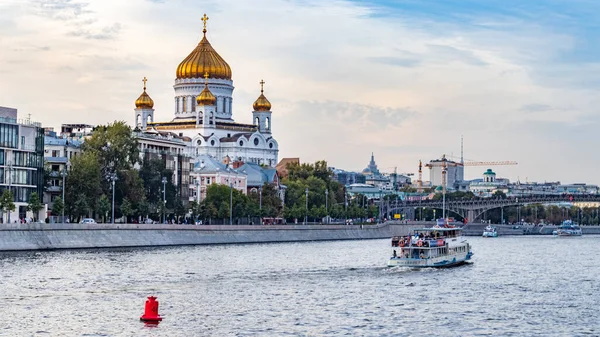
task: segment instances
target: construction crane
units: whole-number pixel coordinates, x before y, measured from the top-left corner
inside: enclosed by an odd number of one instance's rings
[[[459,166],[498,166],[513,165],[517,165],[519,164],[515,161],[477,161],[466,159],[465,160],[467,161],[463,161],[461,157],[461,162],[459,163],[448,163],[448,165]],[[446,155],[442,155],[442,161],[446,161]],[[448,157],[453,158],[460,159],[458,158],[453,156],[449,156]],[[428,164],[426,166],[430,167],[432,166]]]

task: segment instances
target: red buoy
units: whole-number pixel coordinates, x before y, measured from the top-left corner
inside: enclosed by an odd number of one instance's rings
[[[148,299],[145,304],[145,310],[144,314],[140,317],[140,320],[146,322],[157,322],[162,321],[162,317],[158,314],[158,311],[159,303],[154,296],[149,296]]]

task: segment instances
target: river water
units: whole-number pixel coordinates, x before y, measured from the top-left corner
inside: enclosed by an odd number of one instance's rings
[[[469,238],[475,254],[471,264],[449,269],[416,270],[385,267],[390,253],[390,240],[380,240],[176,247],[148,249],[89,250],[13,253],[0,253],[0,299],[2,307],[0,336],[424,336],[600,336],[600,276],[597,256],[598,237],[561,238],[526,236],[528,237]],[[138,321],[148,295],[157,295],[164,321],[154,328]]]

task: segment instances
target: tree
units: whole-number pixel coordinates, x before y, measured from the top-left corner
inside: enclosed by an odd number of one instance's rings
[[[172,181],[173,172],[167,169],[163,160],[159,159],[148,159],[143,161],[139,171],[139,176],[142,180],[145,191],[145,198],[150,203],[154,203],[163,202],[163,187],[162,178],[167,177],[166,190],[167,208],[175,208],[175,200],[177,197],[177,190]]]
[[[94,130],[91,137],[84,142],[81,149],[85,152],[94,152],[102,169],[102,173],[103,177],[107,177],[113,173],[132,168],[134,164],[139,161],[139,152],[137,140],[133,134],[131,128],[123,121],[116,121],[111,124],[97,126]]]
[[[102,221],[105,222],[108,217],[108,213],[111,209],[111,203],[108,198],[105,194],[103,194],[98,201],[96,207],[97,212],[102,216]]]
[[[89,213],[90,209],[89,205],[86,199],[86,196],[82,193],[80,193],[73,204],[71,213],[75,216],[77,221],[78,221],[80,217],[84,217]]]
[[[64,202],[62,198],[59,197],[55,199],[52,208],[52,214],[56,215],[57,216],[61,216],[63,211],[65,208]]]
[[[41,202],[37,192],[32,192],[30,196],[30,199],[27,208],[27,210],[32,212],[34,216],[33,215],[34,220],[37,220],[39,213],[40,210],[44,207]]]
[[[101,171],[97,156],[94,152],[83,152],[82,154],[71,158],[71,168],[66,178],[66,189],[65,200],[67,207],[67,212],[71,215],[78,216],[87,214],[90,210],[90,206],[95,206],[102,194],[102,182]]]
[[[7,212],[11,212],[15,210],[15,206],[13,196],[11,191],[9,190],[5,190],[0,198],[0,209],[3,213]]]
[[[136,211],[133,207],[132,203],[128,200],[130,199],[125,198],[121,204],[120,210],[121,208],[121,212],[126,218],[126,222],[129,222],[129,217],[133,215]]]

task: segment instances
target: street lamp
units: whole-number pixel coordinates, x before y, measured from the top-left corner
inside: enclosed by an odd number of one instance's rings
[[[260,186],[259,189],[259,210],[262,210],[262,186]]]
[[[167,179],[166,177],[162,177],[163,191],[163,223],[166,223],[166,187]]]
[[[308,205],[308,195],[309,191],[307,187],[305,190],[305,205],[306,203],[305,210],[305,218],[304,223],[306,226],[307,222]]]
[[[116,173],[112,173],[109,178],[111,182],[112,186],[112,216],[111,221],[113,225],[115,222],[115,181],[117,180],[117,176]]]
[[[229,179],[230,191],[230,225],[232,225],[232,206],[233,206],[232,202],[233,184],[231,178],[231,171],[232,170],[228,169],[229,174],[228,181]]]
[[[62,199],[63,203],[62,216],[62,223],[66,222],[65,221],[65,198],[65,186],[66,188],[65,179],[67,174],[66,169],[64,167],[61,173],[62,179]]]
[[[327,224],[329,220],[328,213],[328,195],[329,193],[327,188],[325,192],[326,200],[325,199],[326,203],[326,222]]]

